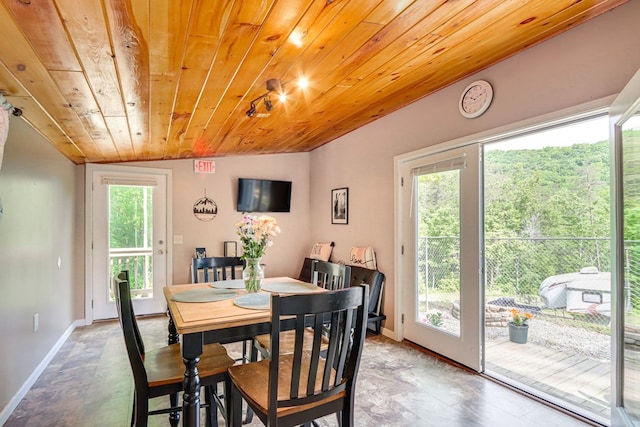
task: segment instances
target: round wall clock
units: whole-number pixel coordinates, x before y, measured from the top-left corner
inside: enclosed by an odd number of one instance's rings
[[[485,112],[489,107],[492,101],[493,95],[493,90],[491,84],[483,80],[478,80],[468,85],[463,91],[459,101],[459,110],[463,117],[470,118],[476,118]]]

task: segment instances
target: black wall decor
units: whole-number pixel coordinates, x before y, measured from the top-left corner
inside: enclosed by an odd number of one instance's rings
[[[196,201],[193,206],[193,211],[194,215],[198,220],[203,221],[210,221],[214,219],[217,214],[218,210],[217,205],[213,199],[206,197],[206,188],[205,191],[205,195],[201,198]]]

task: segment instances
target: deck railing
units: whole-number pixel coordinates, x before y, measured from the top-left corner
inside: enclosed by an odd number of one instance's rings
[[[129,270],[129,281],[131,289],[132,297],[151,297],[153,289],[153,248],[111,248],[109,253],[110,261],[110,265],[111,279],[122,270]]]

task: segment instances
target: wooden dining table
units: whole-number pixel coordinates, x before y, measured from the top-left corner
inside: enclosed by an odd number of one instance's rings
[[[269,308],[257,305],[253,306],[240,303],[254,299],[269,300],[270,292],[262,291],[258,294],[247,294],[244,288],[237,288],[238,280],[228,282],[231,289],[225,290],[234,294],[218,301],[192,302],[176,301],[192,294],[206,294],[207,290],[219,289],[222,295],[225,284],[220,282],[165,286],[164,294],[167,301],[170,315],[169,326],[169,343],[176,343],[182,335],[182,353],[185,366],[182,426],[196,427],[200,425],[200,407],[199,388],[200,380],[198,376],[197,366],[204,344],[217,342],[222,344],[252,339],[256,335],[269,333],[271,316]],[[323,288],[316,287],[311,284],[287,277],[266,278],[262,289],[282,290],[286,293],[298,293],[295,288],[302,292],[324,292]]]

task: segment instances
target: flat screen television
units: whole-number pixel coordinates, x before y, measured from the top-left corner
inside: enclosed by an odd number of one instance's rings
[[[237,212],[290,212],[290,206],[292,183],[291,181],[282,181],[258,179],[239,178],[238,183],[237,208]]]

